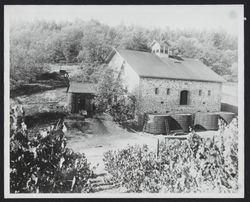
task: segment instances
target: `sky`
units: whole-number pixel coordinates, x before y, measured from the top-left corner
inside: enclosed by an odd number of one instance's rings
[[[111,26],[118,25],[122,23],[126,25],[139,25],[148,28],[164,28],[168,27],[171,29],[186,29],[190,28],[200,30],[208,29],[209,30],[223,30],[232,35],[238,35],[239,31],[240,22],[243,22],[243,5],[164,5],[159,5],[155,6],[151,5],[143,6],[96,6],[76,5],[78,6],[62,5],[47,6],[35,5],[9,5],[5,7],[5,14],[9,19],[9,23],[39,20],[53,20],[57,22],[64,21],[73,21],[77,19],[87,20],[94,19]]]

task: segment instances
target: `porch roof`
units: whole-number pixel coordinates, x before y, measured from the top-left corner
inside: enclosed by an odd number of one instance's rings
[[[71,93],[75,93],[90,94],[96,94],[97,92],[97,88],[96,90],[97,85],[93,83],[88,83],[74,82],[70,82],[70,86],[69,91]]]

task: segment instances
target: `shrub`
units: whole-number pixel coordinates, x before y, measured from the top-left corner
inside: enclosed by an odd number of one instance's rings
[[[124,186],[130,191],[141,192],[141,186],[145,178],[151,175],[157,165],[155,159],[155,154],[148,151],[148,148],[145,144],[142,148],[138,146],[130,146],[129,148],[123,149],[117,152],[115,151],[109,151],[104,154],[105,167],[112,175],[114,180]]]
[[[42,113],[38,113],[30,115],[26,115],[23,119],[28,128],[33,128],[31,127],[39,126],[43,124],[49,124],[57,122],[59,119],[63,119],[65,118],[67,114],[64,112],[44,112]]]
[[[112,69],[108,67],[105,71],[103,71],[101,76],[97,85],[97,94],[94,100],[94,103],[98,112],[106,112],[110,114],[113,118],[114,121],[120,123],[126,122],[128,120],[134,119],[135,106],[136,100],[135,96],[131,95],[127,96],[127,91],[124,85],[122,84],[124,83],[122,79],[121,78],[121,74],[119,77],[119,73]]]
[[[48,193],[77,192],[88,191],[87,182],[93,175],[93,171],[89,168],[89,164],[84,154],[76,153],[66,147],[66,140],[63,131],[64,125],[62,120],[59,120],[55,126],[50,127],[46,130],[41,131],[37,136],[32,139],[28,138],[27,126],[24,124],[22,116],[23,112],[21,108],[16,108],[11,110],[10,139],[10,189],[11,193]]]
[[[63,75],[62,77],[59,73],[55,72],[45,72],[36,76],[36,80],[55,80],[64,81]]]
[[[142,147],[138,146],[133,146],[117,151],[109,151],[104,154],[105,169],[112,175],[114,180],[126,188],[131,192],[172,192],[176,193],[181,192],[236,192],[238,189],[238,145],[237,137],[238,133],[237,124],[237,119],[234,119],[230,125],[226,126],[220,122],[220,134],[209,138],[201,138],[196,133],[192,134],[188,140],[170,140],[166,143],[161,142],[158,156],[153,152],[148,150],[146,144]]]
[[[135,101],[130,97],[123,97],[113,103],[109,106],[108,107],[107,112],[112,116],[114,121],[119,123],[121,124],[126,123],[129,121],[134,119],[135,105]]]

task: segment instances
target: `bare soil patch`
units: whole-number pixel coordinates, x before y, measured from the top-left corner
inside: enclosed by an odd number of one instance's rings
[[[73,127],[69,128],[66,132],[67,146],[77,152],[85,153],[88,160],[93,166],[98,166],[96,172],[100,174],[101,173],[105,173],[103,162],[103,153],[109,150],[117,150],[125,147],[128,145],[141,144],[139,145],[145,144],[149,145],[149,149],[156,150],[157,144],[157,136],[151,135],[152,134],[145,135],[137,133],[128,132],[128,131],[112,121],[107,118],[109,117],[103,118],[97,117],[95,118],[87,118],[86,123],[82,122],[82,124],[87,124],[88,127],[85,132]]]

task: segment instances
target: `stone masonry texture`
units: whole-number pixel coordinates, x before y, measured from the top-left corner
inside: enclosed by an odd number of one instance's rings
[[[183,112],[194,113],[199,111],[202,112],[208,112],[220,111],[221,103],[221,83],[199,81],[179,80],[169,79],[147,78],[140,78],[139,89],[139,97],[138,102],[137,113],[142,115],[145,113],[156,113],[179,112]],[[188,105],[180,105],[180,94],[182,90],[188,90]],[[155,88],[158,88],[158,94],[155,94]],[[167,89],[169,89],[169,94],[167,94]],[[210,91],[210,96],[208,92],[208,91]],[[201,94],[198,92],[201,91]]]

